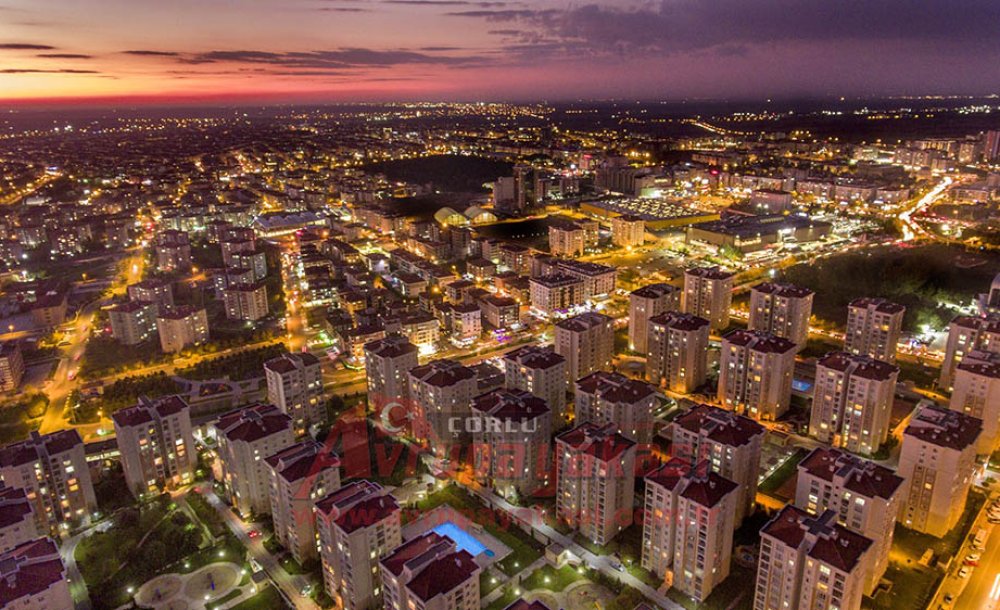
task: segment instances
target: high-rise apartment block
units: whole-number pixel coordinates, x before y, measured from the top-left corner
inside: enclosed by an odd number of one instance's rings
[[[646,372],[648,378],[654,385],[666,387],[669,391],[681,393],[691,393],[706,382],[710,324],[706,319],[687,313],[672,311],[656,315],[648,321],[648,331]]]
[[[664,283],[658,283],[644,286],[629,294],[629,349],[639,353],[645,353],[647,349],[647,340],[649,333],[649,320],[655,316],[671,311],[679,310],[681,289]]]
[[[856,356],[843,352],[832,352],[819,359],[816,366],[813,400],[809,426],[810,435],[822,441],[858,454],[874,454],[888,438],[890,418],[899,369],[895,365],[866,356]]]
[[[317,556],[315,517],[313,509],[315,502],[340,488],[340,460],[337,454],[323,444],[311,439],[293,445],[266,458],[268,468],[271,512],[275,538],[301,564]]]
[[[831,509],[816,517],[797,507],[787,505],[761,529],[761,545],[755,589],[754,610],[860,610],[866,578],[870,570],[872,540],[837,524],[837,515]]]
[[[153,338],[156,334],[156,319],[158,312],[158,307],[155,303],[140,301],[130,301],[111,307],[108,311],[109,320],[113,338],[124,345],[132,346],[137,345]]]
[[[471,400],[478,392],[476,374],[472,369],[452,360],[435,360],[409,370],[409,391],[414,411],[413,432],[416,437],[429,445],[437,454],[443,454],[456,444],[466,444],[471,436],[466,432],[465,423],[471,416]]]
[[[531,308],[544,315],[551,316],[555,314],[563,314],[585,302],[584,291],[584,281],[577,277],[564,273],[554,273],[536,277],[532,277],[529,282],[529,295]]]
[[[696,405],[673,420],[671,428],[672,435],[672,455],[693,464],[706,462],[712,470],[737,484],[737,499],[735,503],[735,524],[741,523],[745,517],[753,512],[756,500],[761,449],[765,433],[763,426],[751,419],[717,407],[706,405]]]
[[[895,363],[897,346],[900,339],[902,323],[906,307],[882,298],[860,298],[851,302],[848,307],[847,330],[845,336],[845,351],[851,354],[865,356],[891,363]]]
[[[707,319],[710,323],[712,331],[722,330],[729,326],[729,320],[732,296],[734,274],[717,267],[688,269],[685,273],[682,300],[682,311]]]
[[[60,555],[58,545],[50,538],[35,538],[0,554],[0,607],[10,609],[74,610],[75,604],[70,592],[66,570]]]
[[[809,332],[809,322],[812,311],[814,291],[789,284],[766,282],[755,286],[751,290],[749,329],[770,333],[776,336],[790,340],[801,349],[805,346]]]
[[[227,286],[223,291],[223,299],[227,318],[233,320],[255,321],[267,316],[269,312],[268,298],[266,285],[262,282],[240,283]]]
[[[39,532],[52,532],[60,526],[67,530],[73,524],[88,521],[97,504],[89,469],[86,460],[83,440],[75,428],[44,435],[32,431],[29,439],[8,445],[0,449],[0,480],[5,486],[23,489],[33,504],[33,509]]]
[[[612,318],[595,312],[589,312],[557,322],[555,326],[555,352],[566,358],[568,381],[572,383],[584,376],[597,371],[610,370],[614,347],[614,322]]]
[[[973,351],[983,351],[1000,353],[1000,314],[991,314],[985,317],[969,316],[962,315],[955,318],[949,325],[949,332],[939,380],[939,387],[948,390],[952,389],[954,371],[965,355]]]
[[[983,430],[978,443],[977,454],[992,454],[997,447],[1000,422],[1000,353],[973,351],[966,354],[955,370],[953,388],[949,408],[980,419],[983,423]]]
[[[526,345],[506,353],[503,357],[505,384],[507,388],[523,390],[544,400],[551,410],[553,418],[566,419],[567,367],[566,359],[549,348],[533,345]]]
[[[171,396],[155,399],[140,396],[137,405],[115,412],[112,417],[125,478],[129,490],[137,497],[179,487],[191,482],[197,462],[197,453],[192,430],[189,405],[179,396]]]
[[[796,506],[817,517],[830,509],[836,514],[839,524],[872,540],[873,544],[870,574],[866,577],[865,594],[871,596],[888,566],[889,552],[892,544],[894,528],[904,489],[904,480],[888,468],[833,448],[816,448],[798,466],[795,500]]]
[[[162,232],[157,236],[155,248],[157,265],[158,270],[167,273],[190,271],[192,265],[191,248],[188,234],[184,231],[172,230],[167,230]]]
[[[480,606],[480,567],[473,556],[466,550],[457,550],[455,542],[432,531],[408,541],[396,549],[379,563],[384,586],[384,610],[478,610]]]
[[[292,445],[294,441],[292,418],[273,405],[261,404],[234,410],[222,415],[214,424],[218,441],[218,454],[222,471],[222,481],[225,486],[227,497],[234,509],[244,516],[269,514],[270,510],[270,494],[269,473],[266,458]]]
[[[548,464],[552,426],[552,413],[545,401],[523,390],[514,390],[501,388],[478,396],[473,400],[472,414],[478,421],[472,425],[475,459],[475,474],[481,483],[505,498],[512,499],[528,497],[548,483]]]
[[[292,418],[293,425],[297,435],[305,434],[312,425],[321,424],[325,419],[325,406],[323,400],[323,385],[321,365],[318,358],[307,352],[285,353],[264,363],[264,370],[267,386],[267,400]]]
[[[681,458],[673,458],[645,477],[646,489],[641,562],[643,567],[668,582],[682,593],[700,602],[704,601],[715,587],[729,575],[738,488],[738,484],[716,473],[704,461],[694,466]]]
[[[32,503],[23,489],[19,488],[0,485],[0,553],[4,553],[19,545],[37,538],[39,534]]]
[[[618,373],[600,371],[578,379],[575,384],[575,420],[580,423],[585,422],[614,425],[619,433],[641,445],[648,445],[653,439],[654,410],[659,406],[658,394],[656,388],[648,383],[628,378]]]
[[[597,544],[605,544],[632,523],[636,448],[634,442],[617,433],[613,424],[602,426],[588,421],[556,436],[556,497],[557,517]]]
[[[15,392],[20,385],[24,375],[25,369],[23,358],[19,345],[15,342],[5,342],[0,345],[0,391],[7,392]]]
[[[169,353],[177,352],[188,346],[203,343],[208,340],[209,332],[206,309],[193,306],[181,306],[165,311],[161,311],[157,318],[157,327],[162,351]]]
[[[150,278],[127,287],[127,294],[130,300],[154,303],[161,310],[165,310],[174,306],[174,302],[172,284],[165,280]]]
[[[793,341],[758,331],[736,330],[723,337],[721,355],[718,400],[728,408],[761,421],[775,421],[788,409],[790,403],[792,378],[797,348]]]
[[[344,610],[363,610],[380,605],[382,598],[382,580],[379,568],[379,561],[401,545],[401,511],[396,499],[378,484],[365,480],[357,480],[322,498],[315,504],[316,524],[325,590]]]
[[[632,215],[623,215],[613,218],[611,222],[612,236],[612,244],[619,247],[630,248],[641,246],[644,242],[645,230],[645,222],[641,217]]]
[[[571,220],[552,221],[549,226],[549,252],[556,256],[582,256],[586,245],[586,232],[584,228]]]
[[[897,474],[906,480],[899,520],[906,527],[941,538],[957,524],[964,510],[975,467],[976,448],[982,429],[982,421],[974,417],[928,404],[919,405],[908,426],[904,432]]]
[[[366,375],[369,406],[379,413],[385,406],[396,403],[405,405],[409,398],[409,371],[418,366],[418,348],[401,335],[393,335],[364,345]]]

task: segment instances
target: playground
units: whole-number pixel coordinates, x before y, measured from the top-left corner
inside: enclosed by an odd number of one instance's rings
[[[140,607],[158,610],[185,610],[191,608],[202,608],[208,603],[225,597],[238,586],[242,576],[240,567],[227,561],[208,565],[188,574],[168,573],[157,576],[142,585],[135,596],[136,602]]]

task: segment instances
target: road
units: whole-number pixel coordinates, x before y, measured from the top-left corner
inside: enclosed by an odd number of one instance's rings
[[[1000,556],[1000,535],[992,531],[982,552],[979,564],[968,578],[962,591],[953,605],[956,610],[986,610],[997,608],[1000,601]],[[974,533],[979,527],[985,527],[990,530],[995,529],[985,521],[984,511],[969,532]],[[961,584],[956,577],[949,576],[948,581],[942,589],[946,588],[950,591]],[[960,565],[962,560],[970,551],[962,549],[957,558],[956,565]]]
[[[313,584],[303,576],[292,576],[281,567],[277,559],[263,547],[263,537],[254,540],[249,537],[250,526],[239,519],[227,505],[217,496],[208,484],[199,489],[207,500],[218,512],[234,535],[247,550],[253,558],[264,570],[273,584],[281,590],[286,600],[290,600],[297,610],[319,610],[319,606],[310,598],[300,593],[306,585]]]

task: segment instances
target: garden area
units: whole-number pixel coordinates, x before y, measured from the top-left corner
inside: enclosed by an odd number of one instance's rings
[[[168,362],[172,356],[161,352],[158,341],[150,341],[134,346],[124,345],[111,337],[96,333],[87,341],[79,372],[80,377],[84,379],[94,379],[122,373],[140,366],[146,366]]]
[[[19,400],[0,406],[0,444],[8,444],[26,439],[32,431],[38,428],[40,418],[44,415],[49,403],[48,399],[42,394],[35,394],[28,396],[24,396]]]
[[[243,351],[227,356],[201,361],[190,367],[178,370],[177,375],[185,378],[197,380],[206,380],[227,377],[235,382],[263,376],[263,362],[287,352],[283,344],[274,344],[258,348]]]
[[[754,584],[756,580],[756,574],[754,570],[731,564],[730,575],[716,587],[704,602],[700,603],[688,597],[673,587],[666,592],[668,597],[688,610],[752,610],[754,603]]]
[[[151,399],[178,393],[182,390],[181,386],[163,371],[149,375],[133,376],[120,379],[105,387],[99,397],[83,398],[76,394],[70,399],[70,405],[79,404],[71,410],[73,423],[96,423],[100,418],[97,412],[102,411],[105,417],[121,409],[137,404],[139,396],[145,396]]]

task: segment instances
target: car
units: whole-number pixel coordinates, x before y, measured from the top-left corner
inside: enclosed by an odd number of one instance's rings
[[[966,556],[965,560],[968,561],[978,561],[981,557],[982,556],[978,553],[970,553],[970,554]]]
[[[954,597],[953,595],[949,593],[944,596],[943,600],[946,605],[951,605],[954,601]]]
[[[967,560],[962,564],[965,566],[973,567],[977,567],[979,565],[977,561],[971,561]]]
[[[254,539],[258,538],[262,535],[260,531],[255,529],[248,532],[248,536],[249,538]]]
[[[70,371],[67,376],[67,379],[71,381],[75,378],[76,374],[76,371]]]
[[[971,570],[968,566],[964,566],[959,570],[958,574],[959,578],[965,579],[966,578],[971,574]]]

